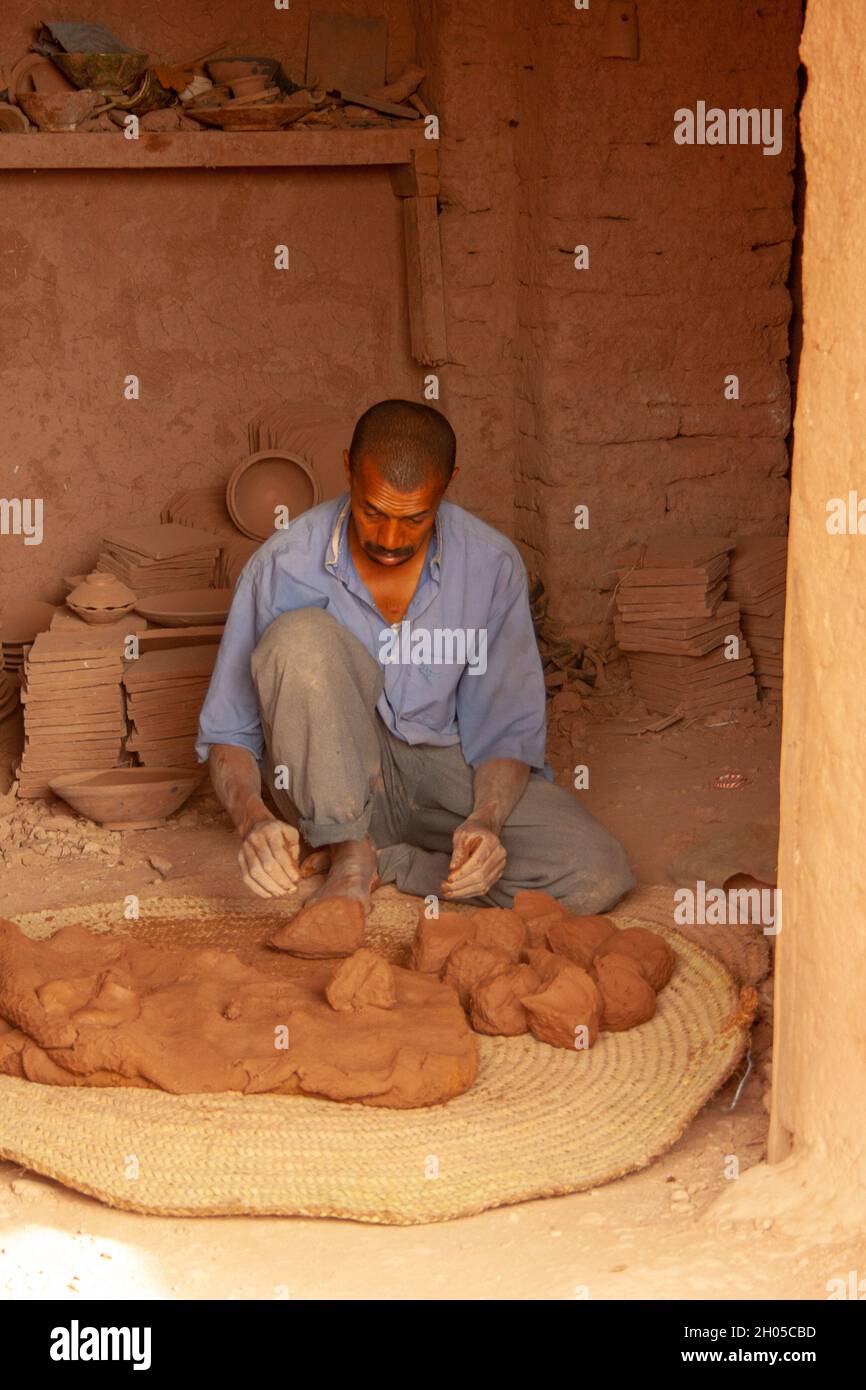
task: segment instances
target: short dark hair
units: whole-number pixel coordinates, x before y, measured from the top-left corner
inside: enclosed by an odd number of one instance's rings
[[[354,472],[365,454],[375,454],[383,477],[397,491],[409,493],[423,487],[433,473],[439,475],[447,483],[454,470],[456,455],[456,438],[453,428],[443,414],[427,405],[400,399],[380,401],[364,412],[356,423],[349,451],[350,468]]]

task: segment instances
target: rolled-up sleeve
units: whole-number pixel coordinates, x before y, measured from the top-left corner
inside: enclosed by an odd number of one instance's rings
[[[486,631],[486,669],[474,674],[470,666],[464,671],[457,689],[457,718],[464,759],[474,768],[492,759],[507,758],[521,761],[543,772],[546,735],[545,693],[542,666],[530,612],[526,574],[520,562],[507,557],[495,589]]]
[[[200,761],[206,761],[212,744],[227,744],[247,747],[258,761],[262,757],[264,745],[257,698],[251,674],[251,657],[260,635],[274,615],[264,612],[255,577],[245,570],[238,581],[206,697],[200,713],[196,751]]]

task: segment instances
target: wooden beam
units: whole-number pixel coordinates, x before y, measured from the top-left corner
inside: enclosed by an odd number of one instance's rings
[[[390,173],[392,187],[396,197],[436,196],[439,191],[439,173],[438,150],[436,142],[426,141],[426,145],[412,150],[407,164],[391,168]]]
[[[411,349],[414,360],[424,365],[439,365],[447,359],[447,349],[441,248],[438,221],[438,205],[436,196],[402,198],[404,225]]]
[[[419,151],[422,162],[430,158],[421,122],[401,126],[360,130],[325,130],[303,129],[295,131],[231,133],[221,131],[142,133],[137,140],[127,140],[120,131],[115,135],[82,132],[5,135],[0,138],[0,168],[29,170],[48,169],[119,169],[190,167],[211,168],[405,165],[413,162],[414,151]]]

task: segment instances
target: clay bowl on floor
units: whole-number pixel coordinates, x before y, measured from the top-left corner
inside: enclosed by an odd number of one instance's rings
[[[53,55],[53,60],[78,88],[87,88],[102,94],[118,95],[140,80],[147,67],[148,55],[141,53],[60,53]]]
[[[74,130],[79,124],[90,117],[99,106],[105,107],[100,93],[88,91],[71,91],[67,92],[19,92],[18,102],[28,116],[40,130],[57,133]]]
[[[277,507],[286,507],[289,521],[316,505],[321,500],[318,482],[306,462],[299,457],[283,451],[267,450],[249,456],[236,467],[228,481],[226,499],[230,515],[240,530],[251,539],[263,541],[273,534],[278,519]]]
[[[158,827],[186,801],[204,777],[204,768],[186,769],[129,767],[95,771],[71,773],[50,781],[51,790],[81,814],[111,830],[149,829]]]
[[[228,588],[216,589],[189,589],[156,594],[135,603],[136,611],[149,621],[161,626],[194,626],[224,623],[227,618],[233,591]]]

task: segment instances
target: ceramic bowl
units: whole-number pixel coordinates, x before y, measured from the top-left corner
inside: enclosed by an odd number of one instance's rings
[[[53,55],[53,60],[67,77],[79,88],[87,88],[99,93],[120,94],[141,79],[147,67],[149,55],[142,53],[60,53]]]
[[[86,772],[74,772],[50,781],[51,790],[81,814],[110,830],[143,829],[158,827],[188,799],[204,777],[204,768],[176,769],[153,767],[128,767]]]
[[[20,92],[17,99],[20,105],[39,130],[50,132],[72,131],[82,122],[90,117],[97,108],[104,105],[101,94],[90,91],[70,91],[66,92]]]
[[[232,593],[231,588],[190,589],[154,594],[136,602],[136,610],[141,616],[158,625],[167,627],[202,626],[225,623],[231,603]]]
[[[318,481],[306,462],[298,456],[278,450],[268,450],[248,456],[236,467],[228,481],[226,496],[228,510],[237,527],[249,538],[262,541],[273,534],[278,520],[277,507],[286,507],[289,521],[316,505],[321,499]]]

